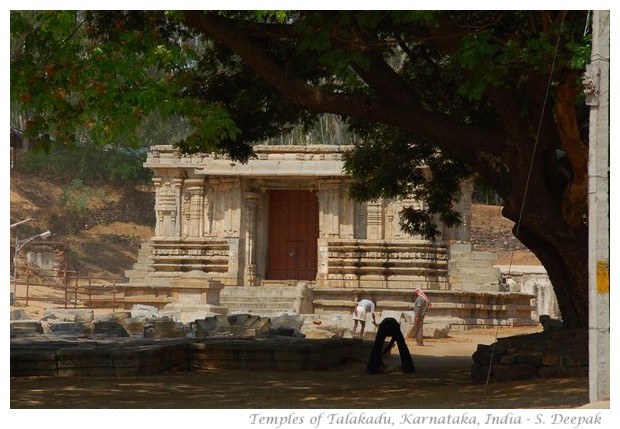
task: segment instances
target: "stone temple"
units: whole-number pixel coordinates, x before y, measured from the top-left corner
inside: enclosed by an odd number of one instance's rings
[[[170,145],[152,146],[145,165],[154,172],[156,226],[154,236],[143,244],[136,265],[126,273],[125,300],[151,304],[160,307],[191,307],[213,313],[244,309],[260,313],[260,302],[275,302],[278,295],[289,300],[279,310],[315,314],[349,313],[355,298],[372,297],[377,301],[378,311],[410,311],[413,300],[413,288],[423,288],[434,302],[433,315],[463,325],[528,323],[537,317],[531,293],[502,289],[500,270],[493,266],[495,254],[473,251],[470,243],[471,183],[462,183],[462,199],[457,206],[465,223],[459,228],[440,228],[442,235],[434,242],[406,234],[399,225],[399,212],[403,206],[422,203],[411,200],[380,200],[364,203],[354,202],[347,195],[348,178],[343,174],[343,154],[349,146],[255,146],[256,157],[243,164],[217,154],[182,154]]]

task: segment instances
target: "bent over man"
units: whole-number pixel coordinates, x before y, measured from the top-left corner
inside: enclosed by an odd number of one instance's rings
[[[353,336],[354,338],[359,323],[360,327],[360,338],[362,338],[364,333],[367,316],[369,312],[372,316],[372,320],[374,324],[376,324],[375,311],[375,304],[372,300],[368,299],[364,299],[355,302],[353,313],[354,326],[353,327]]]

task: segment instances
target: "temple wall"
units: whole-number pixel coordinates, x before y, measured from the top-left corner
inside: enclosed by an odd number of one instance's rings
[[[413,200],[379,200],[358,204],[347,196],[347,180],[342,173],[342,148],[329,146],[285,147],[280,146],[256,147],[257,157],[243,165],[215,155],[181,155],[170,146],[154,146],[145,164],[154,171],[156,224],[151,254],[154,259],[150,271],[144,276],[154,278],[201,277],[217,279],[227,285],[256,286],[266,279],[269,242],[269,192],[275,190],[309,190],[316,193],[318,204],[317,270],[315,282],[322,287],[352,288],[367,287],[401,288],[422,287],[436,289],[448,289],[446,243],[469,239],[471,200],[471,183],[463,184],[464,196],[458,207],[467,223],[459,228],[440,228],[444,235],[436,244],[405,233],[400,226],[399,213],[404,206],[422,204]],[[226,252],[225,269],[222,259]]]

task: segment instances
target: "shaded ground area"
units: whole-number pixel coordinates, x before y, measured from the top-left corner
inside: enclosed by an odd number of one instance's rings
[[[364,374],[366,361],[353,362],[341,367],[327,371],[286,372],[282,371],[194,371],[135,377],[30,377],[10,378],[10,408],[114,408],[137,409],[148,408],[239,409],[451,409],[572,408],[588,404],[588,378],[552,379],[540,379],[506,383],[474,384],[470,380],[471,357],[478,344],[490,344],[499,338],[537,330],[532,328],[504,328],[499,330],[478,330],[451,333],[450,338],[425,340],[425,347],[419,347],[409,342],[416,369],[415,373],[405,374],[396,369],[388,373],[373,375]],[[397,351],[393,351],[386,363],[391,367],[397,366],[400,361]]]

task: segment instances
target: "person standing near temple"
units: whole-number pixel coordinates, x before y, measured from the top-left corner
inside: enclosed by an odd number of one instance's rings
[[[416,296],[413,307],[414,313],[414,323],[412,329],[412,333],[411,337],[415,338],[417,345],[422,346],[424,345],[423,340],[423,328],[424,318],[427,312],[431,307],[432,305],[424,292],[420,288],[416,288],[414,291]]]
[[[360,326],[360,338],[363,338],[367,316],[369,312],[372,316],[372,320],[373,324],[377,325],[375,315],[375,304],[373,300],[369,299],[363,299],[359,301],[356,300],[354,305],[353,314],[354,325],[353,328],[353,336],[354,338],[357,329],[358,323]]]

